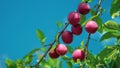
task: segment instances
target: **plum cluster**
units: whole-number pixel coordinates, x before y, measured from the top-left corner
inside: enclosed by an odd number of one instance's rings
[[[58,44],[55,49],[49,52],[49,56],[52,58],[59,58],[57,57],[61,56],[65,55],[67,51],[67,47],[63,44]]]
[[[75,12],[73,12],[69,13],[68,18],[68,22],[72,25],[71,30],[72,31],[65,30],[62,34],[62,39],[65,44],[70,44],[73,40],[73,34],[76,35],[80,35],[82,32],[82,27],[80,23],[79,24],[81,17],[80,16],[81,14],[84,15],[88,14],[90,10],[90,7],[88,3],[83,2],[79,4],[78,7],[77,11]],[[52,58],[59,58],[57,57],[61,56],[65,55],[67,51],[67,47],[63,44],[58,44],[55,49],[49,52],[49,56]],[[91,20],[87,22],[85,26],[86,31],[91,34],[95,33],[97,31],[98,27],[97,23],[95,21]],[[73,60],[76,62],[78,60],[82,61],[85,57],[85,55],[84,51],[81,50],[81,49],[77,49],[73,52],[72,57],[73,55]]]

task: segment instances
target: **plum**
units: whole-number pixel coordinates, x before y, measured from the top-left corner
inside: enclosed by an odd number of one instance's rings
[[[80,14],[76,12],[71,12],[68,16],[68,20],[70,24],[75,25],[79,23],[80,19]]]
[[[88,3],[83,2],[79,4],[78,8],[78,12],[81,14],[85,15],[89,13],[90,9],[90,7]]]
[[[77,62],[77,60],[78,60],[82,61],[85,57],[85,53],[80,49],[76,49],[73,53],[72,56],[74,61]]]
[[[62,39],[64,43],[69,44],[73,41],[73,36],[72,32],[68,31],[64,31],[62,34]]]
[[[78,25],[73,25],[71,29],[73,34],[78,35],[80,35],[82,32],[82,28],[80,24],[76,24]]]
[[[67,47],[63,44],[58,44],[56,48],[56,52],[61,56],[65,55],[67,52]]]
[[[98,24],[94,21],[91,20],[90,22],[89,20],[85,26],[85,28],[88,33],[92,34],[96,32],[98,28]]]
[[[53,50],[49,52],[49,56],[54,59],[59,57],[59,56],[56,51],[56,49]]]

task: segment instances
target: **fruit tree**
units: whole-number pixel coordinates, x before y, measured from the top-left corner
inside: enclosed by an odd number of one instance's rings
[[[120,28],[120,24],[116,22],[113,20],[109,20],[105,22],[103,22],[101,16],[105,11],[104,7],[101,6],[102,2],[106,1],[104,0],[98,0],[98,3],[94,6],[90,6],[89,2],[90,3],[94,2],[91,0],[81,0],[78,6],[76,6],[76,11],[72,11],[68,13],[67,20],[68,21],[64,24],[59,22],[58,24],[57,22],[57,26],[61,28],[61,31],[58,32],[55,37],[53,41],[48,44],[45,44],[46,37],[45,36],[42,30],[39,29],[36,31],[37,35],[41,42],[41,48],[38,48],[34,49],[26,55],[21,59],[18,59],[14,61],[10,59],[6,59],[6,64],[7,68],[61,68],[65,67],[62,65],[66,65],[69,68],[120,68]],[[95,36],[93,35],[97,32],[100,33],[102,35],[99,40],[100,43],[105,40],[107,40],[111,38],[115,38],[116,40],[117,41],[113,43],[115,44],[111,46],[108,45],[105,45],[104,49],[101,51],[96,55],[91,52],[88,47],[89,47],[90,40],[92,39],[91,36]],[[120,13],[120,0],[113,0],[111,5],[110,12],[111,18],[116,18]],[[76,36],[80,38],[82,37],[81,35],[84,31],[87,32],[87,40],[85,41],[79,41],[77,42],[82,43],[76,47],[72,47],[71,43],[74,42],[74,36]],[[35,53],[39,51],[40,53],[36,55],[39,57],[35,58],[34,55]],[[71,28],[72,29],[68,30],[67,29],[69,25]],[[87,17],[89,13],[89,18],[87,18]],[[61,25],[64,25],[64,27],[61,27]],[[96,45],[94,44],[93,44],[94,46]]]

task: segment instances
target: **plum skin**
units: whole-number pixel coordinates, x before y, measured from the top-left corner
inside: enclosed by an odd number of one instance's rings
[[[68,20],[70,24],[75,25],[79,23],[80,19],[80,14],[76,12],[71,12],[68,16]]]
[[[98,28],[98,24],[94,21],[91,20],[90,22],[89,20],[85,26],[85,28],[88,33],[92,34],[96,32]]]
[[[80,24],[76,24],[78,25],[73,25],[71,29],[73,34],[78,35],[80,35],[82,32],[82,28]]]
[[[59,56],[56,51],[55,49],[49,52],[49,56],[54,59],[58,58]]]
[[[62,56],[66,54],[67,52],[67,47],[63,44],[58,44],[56,48],[56,51],[58,55]]]
[[[84,60],[85,56],[85,54],[81,49],[77,49],[73,52],[72,56],[74,61],[77,62],[77,59],[81,60],[80,61]]]
[[[88,4],[84,2],[83,2],[79,4],[78,8],[78,12],[81,14],[85,15],[89,13],[90,9],[90,8],[89,4]]]
[[[64,43],[69,44],[73,41],[73,36],[72,32],[68,31],[64,31],[62,34],[62,39]]]

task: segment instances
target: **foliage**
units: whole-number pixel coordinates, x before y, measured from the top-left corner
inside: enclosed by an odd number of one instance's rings
[[[37,36],[40,40],[42,44],[43,45],[46,39],[44,34],[43,31],[42,31],[39,29],[37,29],[36,34]]]
[[[77,62],[74,62],[72,58],[68,56],[69,54],[71,55],[75,49],[75,48],[79,48],[84,49],[85,45],[84,41],[81,41],[79,46],[74,48],[69,45],[67,45],[68,53],[68,55],[61,56],[60,58],[56,59],[51,59],[48,55],[45,59],[44,57],[43,59],[39,65],[39,68],[60,68],[64,67],[61,65],[65,64],[69,68],[83,68],[85,66],[87,68],[116,68],[120,68],[120,64],[119,66],[120,60],[120,24],[112,20],[109,20],[105,22],[102,21],[102,18],[100,18],[100,13],[96,14],[95,15],[95,10],[91,9],[91,18],[90,16],[87,20],[86,15],[81,15],[80,25],[81,23],[83,27],[89,20],[95,20],[99,26],[98,31],[102,35],[100,39],[100,43],[101,42],[111,38],[115,38],[117,40],[114,45],[108,46],[110,45],[106,45],[102,51],[101,51],[96,55],[92,54],[92,52],[88,51],[88,53],[87,58],[82,61],[82,62],[78,60]],[[6,67],[9,68],[30,68],[34,67],[35,62],[36,60],[40,60],[44,52],[46,52],[47,47],[44,44],[46,40],[46,37],[42,30],[38,29],[37,28],[36,34],[41,43],[41,48],[36,48],[34,49],[26,55],[21,59],[14,60],[8,59],[6,59]],[[112,18],[114,18],[119,15],[120,11],[120,0],[113,0],[110,10],[110,14]],[[60,33],[59,32],[56,36],[55,43],[51,49],[52,50],[57,46],[54,46],[60,42],[58,42],[59,38],[58,37]],[[63,24],[61,22],[57,21],[56,23],[57,27],[62,28],[63,26]],[[82,0],[82,2],[86,2],[87,1],[88,3],[91,2],[91,4],[93,0],[87,0]],[[51,45],[53,44],[49,44],[47,45]],[[35,57],[36,55],[37,57],[37,58]]]
[[[119,16],[120,12],[120,3],[119,5],[120,1],[120,0],[113,0],[110,11],[110,16],[111,14],[112,18],[114,18],[118,16]]]

